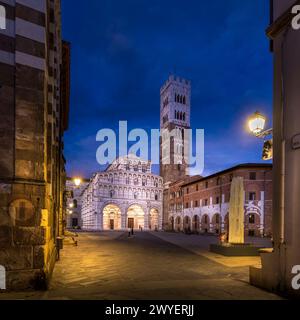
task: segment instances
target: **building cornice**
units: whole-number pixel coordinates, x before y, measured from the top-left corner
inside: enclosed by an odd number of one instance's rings
[[[272,40],[276,39],[276,37],[286,29],[291,23],[294,15],[292,13],[292,9],[295,5],[299,5],[300,4],[300,0],[297,0],[295,3],[278,18],[267,28],[266,33],[268,37]]]
[[[247,164],[241,164],[224,170],[205,177],[201,177],[200,179],[193,181],[188,182],[181,185],[182,187],[191,185],[217,177],[221,175],[226,174],[232,172],[236,170],[243,169],[266,169],[270,170],[274,167],[273,166],[272,164],[264,164],[260,163],[254,164],[249,163]]]

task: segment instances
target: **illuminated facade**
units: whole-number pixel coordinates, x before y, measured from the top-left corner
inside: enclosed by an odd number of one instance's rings
[[[222,232],[228,231],[229,209],[231,182],[234,177],[244,177],[245,201],[245,234],[249,236],[271,236],[272,196],[272,165],[266,164],[244,164],[223,171],[207,177],[192,177],[183,179],[171,184],[168,190],[167,204],[164,205],[168,207],[168,230],[191,232],[208,233],[218,234]]]
[[[82,195],[82,205],[81,216],[83,229],[88,230],[123,230],[129,227],[134,229],[153,230],[162,230],[162,202],[163,182],[162,178],[151,173],[151,161],[145,161],[133,155],[128,156],[119,158],[112,163],[105,172],[100,172],[94,175]]]
[[[68,229],[77,228],[81,228],[82,226],[81,212],[82,206],[82,194],[85,189],[88,185],[90,181],[86,179],[82,179],[80,185],[76,185],[73,179],[69,178],[68,177],[66,182],[67,198],[67,207],[66,222],[66,226]]]

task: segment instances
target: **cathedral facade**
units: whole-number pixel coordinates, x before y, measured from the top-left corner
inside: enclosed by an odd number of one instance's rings
[[[152,173],[150,161],[145,161],[133,155],[128,155],[117,159],[108,167],[106,171],[95,174],[87,186],[82,195],[82,206],[81,210],[82,228],[85,230],[124,230],[128,228],[147,230],[162,230],[162,212],[163,182],[162,178]]]

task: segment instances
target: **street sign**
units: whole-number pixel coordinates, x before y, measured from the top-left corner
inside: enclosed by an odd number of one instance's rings
[[[267,140],[264,142],[263,151],[262,159],[265,161],[270,160],[272,160],[273,156],[273,140],[271,139],[269,140]]]
[[[295,135],[292,139],[292,148],[295,150],[300,148],[300,134]]]

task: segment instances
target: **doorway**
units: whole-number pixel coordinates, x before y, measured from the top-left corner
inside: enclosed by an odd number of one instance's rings
[[[110,230],[114,230],[114,219],[110,219]]]
[[[128,228],[134,228],[134,218],[128,218]]]
[[[78,218],[73,218],[72,221],[72,227],[75,228],[73,227],[78,227]]]

